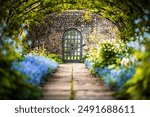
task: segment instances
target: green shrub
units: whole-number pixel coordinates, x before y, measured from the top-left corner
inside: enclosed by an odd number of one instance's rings
[[[118,56],[119,52],[115,46],[113,44],[106,42],[107,43],[102,43],[102,46],[100,50],[100,56],[102,59],[103,65],[106,65],[104,66],[112,64],[116,64],[116,59],[118,58],[117,54]]]
[[[43,56],[56,62],[60,64],[63,63],[63,62],[60,56],[59,56],[55,54],[51,54],[43,47],[45,46],[41,47],[37,47],[32,50],[33,51],[28,52],[33,55]]]
[[[124,42],[116,42],[118,43],[112,42],[103,42],[103,44],[102,42],[99,50],[97,50],[93,51],[89,56],[92,56],[93,67],[101,67],[99,66],[103,67],[114,64],[116,65],[120,64],[121,58],[127,53],[128,49],[125,48],[127,48]],[[94,55],[93,53],[94,51]]]
[[[28,52],[33,55],[43,56],[47,56],[47,54],[48,54],[46,49],[43,47],[35,47],[32,51]]]
[[[148,19],[150,15],[150,13],[148,9],[145,9],[142,16],[135,19],[134,18],[135,29],[134,27],[135,33],[133,36],[134,38],[132,39],[137,40],[135,41],[139,43],[138,44],[136,43],[134,44],[133,42],[132,46],[134,50],[134,56],[136,60],[136,71],[133,77],[125,84],[125,88],[121,93],[119,96],[122,98],[131,99],[150,99],[150,27],[149,29],[150,20]]]
[[[1,69],[0,67],[0,76],[1,74],[0,83],[0,99],[22,99],[20,100],[25,99],[38,99],[42,96],[42,92],[41,91],[38,87],[32,86],[32,85],[25,82],[25,77],[24,77],[18,72],[13,70],[7,69],[7,70],[9,71],[5,71],[6,69]]]
[[[9,49],[7,49],[7,46],[12,46],[8,44],[9,43],[5,44],[1,41],[3,40],[0,40],[3,45],[4,47],[5,45],[5,49],[0,50],[0,99],[37,99],[41,97],[42,95],[42,94],[39,88],[31,85],[26,82],[25,81],[25,77],[21,75],[18,71],[15,71],[15,70],[11,68],[12,64],[13,61],[22,59],[19,54],[16,53],[13,48]]]
[[[47,57],[48,58],[55,61],[60,64],[63,63],[63,62],[60,56],[59,56],[55,54],[48,54]]]
[[[125,92],[124,90],[125,96],[126,94],[129,99],[150,99],[150,48],[149,44],[150,46],[150,41],[147,39],[144,45],[145,49],[145,52],[139,51],[135,52],[135,55],[136,57],[139,61],[139,63],[137,67],[136,72],[132,79],[129,80],[126,84],[126,88]]]
[[[24,76],[17,71],[12,68],[12,63],[15,61],[19,61],[24,58],[22,58],[20,52],[22,51],[20,39],[15,35],[11,36],[8,36],[7,30],[9,29],[8,25],[4,22],[1,22],[0,25],[0,30],[1,28],[0,35],[0,99],[39,99],[42,95],[41,90],[37,87],[31,85],[26,82],[25,81],[25,76]]]

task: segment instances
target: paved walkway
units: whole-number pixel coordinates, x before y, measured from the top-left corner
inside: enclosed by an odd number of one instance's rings
[[[93,100],[100,99],[114,99],[114,97],[112,95],[113,93],[108,87],[104,86],[103,81],[102,81],[97,78],[91,76],[89,72],[86,68],[84,64],[80,63],[68,63],[64,64],[61,64],[58,69],[56,73],[55,72],[52,76],[48,76],[48,81],[47,81],[42,89],[44,93],[44,95],[43,99],[52,99],[56,100],[57,99],[63,100],[68,99],[76,99],[74,100],[83,99],[89,99]]]

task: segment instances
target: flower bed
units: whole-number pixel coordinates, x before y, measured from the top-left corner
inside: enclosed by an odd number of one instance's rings
[[[122,66],[124,65],[117,66],[117,68],[112,65],[103,67],[94,67],[93,69],[92,63],[91,61],[85,60],[85,62],[84,60],[85,64],[89,70],[90,69],[93,73],[94,71],[95,75],[99,76],[104,80],[105,84],[109,86],[118,91],[122,91],[125,84],[130,78],[132,78],[135,72],[135,67],[136,66],[132,65],[128,67]]]
[[[54,72],[57,68],[58,67],[58,63],[55,62],[51,60],[44,57],[33,55],[26,55],[24,60],[18,63],[14,62],[13,64],[13,68],[17,70],[22,74],[26,75],[27,76],[26,80],[27,82],[32,84],[33,85],[38,85],[42,83],[44,79],[44,75],[45,76],[50,73]]]

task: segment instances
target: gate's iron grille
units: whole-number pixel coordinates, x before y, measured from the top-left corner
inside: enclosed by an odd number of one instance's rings
[[[67,32],[66,30],[63,36],[63,60],[66,61],[70,61],[74,62],[79,61],[77,62],[81,61],[82,55],[82,37],[81,32],[76,29],[70,28],[72,29],[68,29]]]

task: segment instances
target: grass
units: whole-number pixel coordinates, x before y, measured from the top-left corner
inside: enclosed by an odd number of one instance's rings
[[[73,63],[72,65],[72,71],[71,76],[71,80],[70,85],[71,83],[71,88],[70,91],[71,89],[70,93],[71,91],[70,95],[70,99],[73,100],[74,98],[74,83],[73,70]]]

